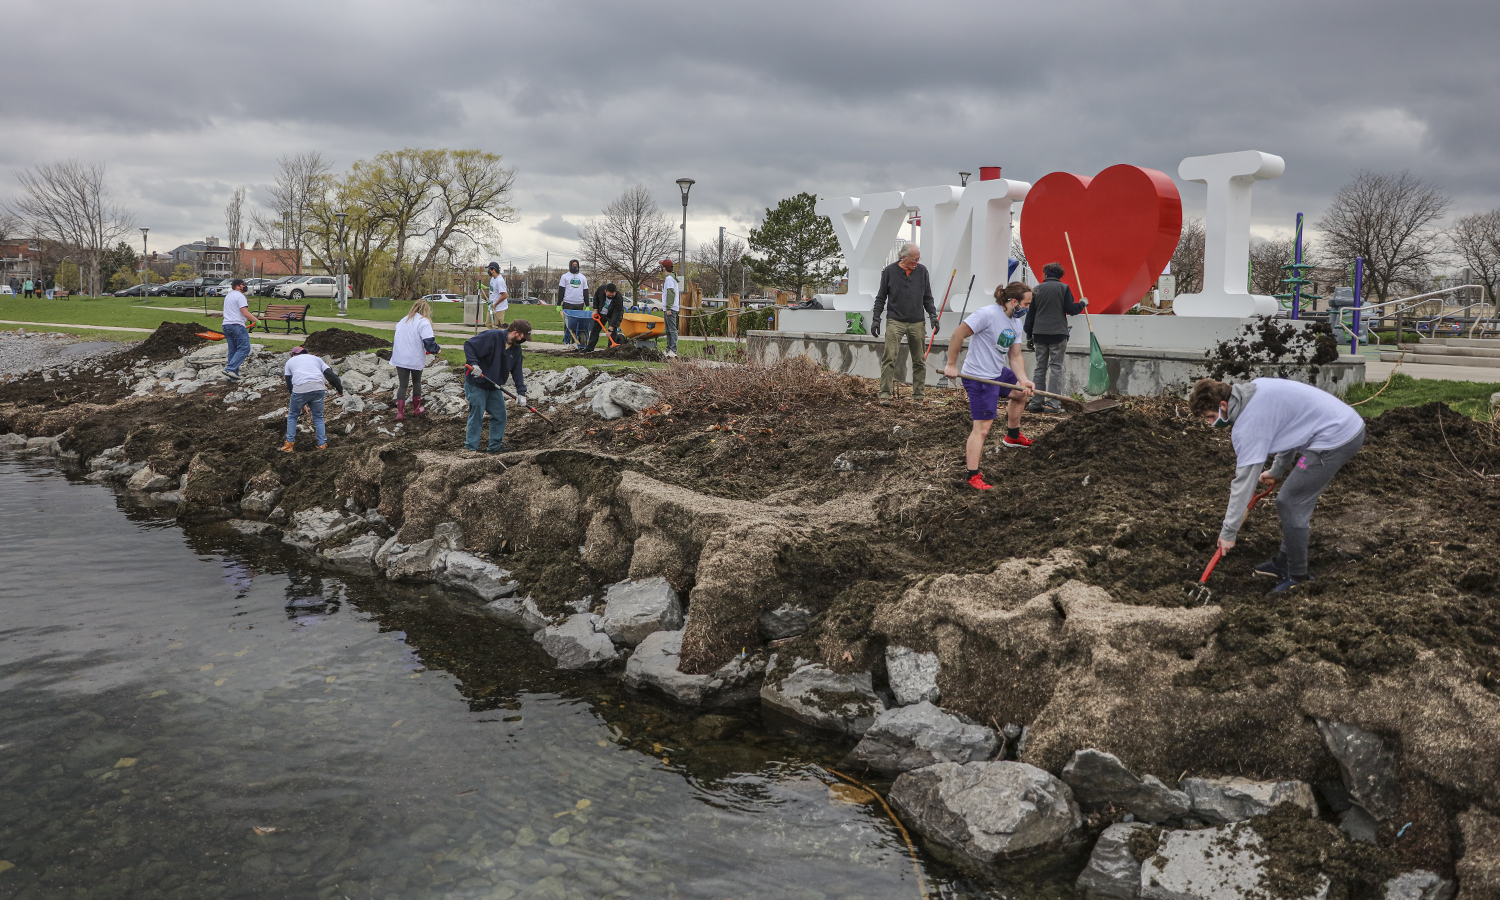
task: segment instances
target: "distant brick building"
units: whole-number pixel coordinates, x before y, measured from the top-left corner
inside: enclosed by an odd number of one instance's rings
[[[42,270],[43,242],[35,238],[10,238],[0,241],[0,282],[8,283],[12,277],[22,280],[39,277]]]

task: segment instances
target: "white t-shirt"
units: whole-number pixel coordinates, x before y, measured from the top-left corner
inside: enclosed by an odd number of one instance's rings
[[[249,306],[244,294],[237,290],[231,290],[226,294],[223,309],[223,325],[234,324],[245,325],[247,321],[241,311]]]
[[[422,370],[426,365],[426,351],[422,340],[434,338],[434,333],[431,321],[422,315],[404,317],[398,321],[395,331],[390,361],[393,366],[413,370]]]
[[[501,275],[495,274],[490,283],[490,291],[489,304],[497,315],[505,312],[508,308],[508,299],[502,299],[501,295],[508,293],[507,284]]]
[[[585,303],[588,289],[588,279],[582,272],[577,273],[565,272],[560,279],[559,284],[564,290],[563,303],[581,305]]]
[[[664,305],[670,302],[670,310],[674,312],[680,310],[680,290],[677,282],[674,276],[670,273],[665,276],[663,284],[663,301]],[[672,292],[669,301],[669,291]]]
[[[1237,455],[1237,467],[1264,464],[1268,456],[1292,450],[1327,450],[1340,446],[1357,436],[1364,427],[1363,419],[1354,409],[1335,396],[1313,386],[1295,381],[1273,378],[1258,378],[1253,380],[1255,392],[1233,422],[1232,443]]]
[[[329,368],[325,362],[317,356],[309,353],[303,353],[290,358],[285,365],[284,374],[291,377],[293,393],[306,393],[325,390],[326,386],[323,372]]]
[[[964,322],[973,332],[961,372],[968,375],[995,380],[1000,378],[1003,368],[1008,366],[1008,354],[1011,347],[1019,341],[1024,341],[1025,310],[1021,310],[1019,315],[1013,318],[1007,315],[1000,304],[991,304],[970,315]]]

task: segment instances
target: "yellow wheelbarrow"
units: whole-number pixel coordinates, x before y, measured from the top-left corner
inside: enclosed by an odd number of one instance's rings
[[[639,346],[643,346],[648,342],[654,342],[658,338],[664,336],[666,332],[664,317],[645,313],[626,312],[623,316],[619,329],[626,339],[631,341]]]

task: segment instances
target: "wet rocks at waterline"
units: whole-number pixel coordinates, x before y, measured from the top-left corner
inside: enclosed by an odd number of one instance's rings
[[[890,790],[890,802],[914,828],[926,838],[977,864],[986,865],[1059,849],[1078,839],[1084,820],[1068,786],[1051,774],[1025,763],[1005,761],[959,763],[940,763],[900,775]]]
[[[993,758],[1000,740],[993,730],[966,718],[943,710],[924,699],[916,704],[887,710],[879,714],[851,753],[851,759],[883,774],[893,775],[943,762],[966,763]]]

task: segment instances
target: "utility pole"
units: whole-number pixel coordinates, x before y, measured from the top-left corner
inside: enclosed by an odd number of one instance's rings
[[[344,248],[346,212],[341,211],[335,214],[338,221],[339,258],[339,273],[336,293],[338,297],[339,317],[347,317],[347,291],[345,285],[345,252]]]
[[[140,230],[142,234],[143,242],[142,271],[142,298],[149,297],[150,291],[149,262],[147,244],[147,234],[150,227],[141,227]]]
[[[727,281],[724,271],[724,249],[725,227],[720,225],[719,229],[718,248],[718,279],[721,296],[727,296]]]

